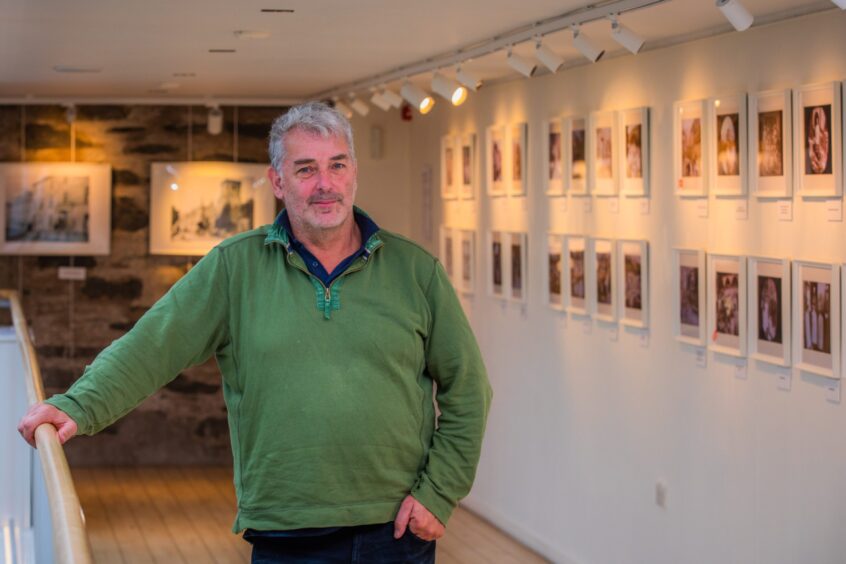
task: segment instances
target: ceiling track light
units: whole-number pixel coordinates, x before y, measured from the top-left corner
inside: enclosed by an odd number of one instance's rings
[[[209,107],[207,118],[207,130],[210,135],[219,135],[223,129],[223,113],[217,105],[213,105]]]
[[[422,114],[426,114],[430,112],[435,103],[433,98],[423,90],[406,81],[402,86],[399,94]]]
[[[470,90],[476,92],[482,85],[482,81],[471,73],[459,67],[456,70],[456,79],[462,84]]]
[[[564,59],[547,47],[543,45],[539,37],[536,44],[536,58],[548,68],[553,73],[558,71],[564,63]]]
[[[513,53],[510,47],[507,52],[507,63],[515,70],[526,77],[529,78],[533,76],[537,69],[537,65],[522,57]]]
[[[348,119],[351,119],[353,116],[353,111],[348,105],[336,98],[333,99],[335,109],[338,111]]]
[[[400,108],[403,102],[403,98],[398,94],[392,90],[385,87],[382,92],[382,98],[390,103],[394,108]]]
[[[591,40],[580,30],[579,26],[572,26],[573,40],[573,44],[586,58],[592,62],[597,62],[604,54],[604,50],[597,48]]]
[[[363,101],[357,98],[351,94],[350,97],[350,104],[349,104],[352,109],[363,117],[367,116],[370,109],[368,105]]]
[[[614,40],[633,54],[637,54],[644,44],[644,40],[630,29],[619,22],[616,16],[611,16],[611,35]]]
[[[752,25],[754,18],[740,2],[739,0],[716,0],[715,4],[722,12],[727,19],[737,31],[743,31],[747,29]]]
[[[383,94],[375,90],[374,90],[370,99],[370,103],[384,111],[387,111],[392,108],[392,104],[387,100],[385,98]]]
[[[452,105],[457,106],[461,105],[467,99],[467,89],[456,81],[445,76],[438,72],[435,72],[431,82],[431,87],[433,91],[452,103]]]

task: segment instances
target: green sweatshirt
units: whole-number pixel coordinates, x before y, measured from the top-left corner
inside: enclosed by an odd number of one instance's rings
[[[238,512],[233,529],[276,530],[383,523],[393,520],[403,498],[410,493],[445,524],[459,499],[467,494],[474,479],[491,393],[478,346],[441,264],[418,245],[381,229],[366,242],[367,251],[327,288],[308,272],[300,256],[291,249],[286,230],[273,224],[230,238],[217,246],[167,292],[127,334],[104,349],[68,391],[47,401],[75,419],[82,434],[94,434],[121,417],[183,370],[215,355],[221,371],[233,453]],[[437,383],[438,423],[433,409],[433,379]]]

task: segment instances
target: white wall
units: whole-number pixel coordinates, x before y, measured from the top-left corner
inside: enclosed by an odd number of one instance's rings
[[[734,364],[709,353],[706,367],[697,366],[696,349],[679,344],[672,336],[671,247],[696,246],[707,250],[846,262],[846,225],[826,222],[824,202],[794,199],[794,221],[777,223],[775,203],[749,199],[749,220],[735,220],[734,201],[711,198],[709,218],[697,218],[695,202],[679,200],[672,190],[672,103],[677,100],[787,87],[846,78],[846,12],[834,11],[575,68],[562,73],[486,87],[456,110],[441,102],[431,115],[388,129],[409,143],[409,150],[398,149],[411,163],[391,165],[390,174],[406,172],[403,197],[382,186],[401,228],[407,220],[418,240],[426,232],[421,213],[399,216],[422,205],[420,172],[430,165],[438,179],[440,136],[475,131],[481,148],[488,125],[528,121],[530,193],[527,199],[495,202],[483,195],[469,206],[449,202],[436,207],[435,223],[443,216],[451,226],[477,228],[477,249],[490,229],[525,228],[529,233],[529,305],[502,304],[486,295],[481,275],[475,293],[464,301],[486,359],[495,395],[478,478],[467,504],[557,561],[579,563],[840,563],[846,559],[846,404],[826,401],[825,379],[795,374],[789,392],[778,389],[777,371],[752,360],[745,379],[736,377]],[[638,201],[621,199],[619,214],[612,214],[608,201],[595,200],[593,212],[586,214],[574,198],[555,221],[568,232],[617,238],[646,238],[650,243],[651,321],[647,347],[636,332],[589,325],[544,306],[544,242],[552,213],[542,187],[542,123],[555,116],[645,106],[652,108],[653,181],[650,214],[641,216]],[[669,487],[666,510],[654,504],[654,487],[659,479]],[[477,252],[477,272],[486,272],[483,252]]]

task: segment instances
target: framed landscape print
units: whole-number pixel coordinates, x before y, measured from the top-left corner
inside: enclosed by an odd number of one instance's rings
[[[616,282],[614,278],[615,264],[615,251],[614,242],[609,239],[591,239],[591,257],[593,290],[592,295],[593,306],[592,311],[594,318],[603,321],[616,321]]]
[[[579,195],[588,195],[586,149],[587,118],[582,117],[571,117],[564,120],[565,149],[565,180],[566,188],[570,194]]]
[[[710,254],[708,258],[708,304],[709,334],[708,347],[715,352],[731,356],[742,357],[746,356],[746,292],[747,288],[746,273],[746,258],[740,256]]]
[[[633,327],[646,328],[649,324],[649,292],[648,279],[649,271],[648,242],[644,240],[618,240],[617,258],[618,288],[620,288],[619,311],[619,319],[622,324]]]
[[[707,175],[707,127],[704,127],[705,113],[705,102],[701,100],[696,101],[676,102],[674,108],[673,148],[674,180],[676,194],[685,197],[699,197],[706,196],[708,188]]]
[[[589,191],[596,196],[612,196],[617,194],[618,190],[617,185],[618,174],[617,121],[615,112],[600,112],[590,114],[588,138],[590,149],[588,161],[588,169]]]
[[[477,182],[477,163],[478,161],[476,143],[476,133],[470,133],[459,137],[460,145],[459,149],[460,153],[458,157],[460,169],[459,182],[459,194],[460,198],[466,200],[475,198]]]
[[[750,356],[758,360],[781,366],[790,366],[791,356],[791,338],[790,328],[791,310],[790,306],[791,294],[790,260],[760,257],[749,257],[749,285],[750,307],[749,314]]]
[[[587,315],[587,298],[586,294],[587,286],[586,274],[587,270],[586,258],[586,241],[584,237],[578,236],[569,236],[565,237],[567,260],[567,274],[565,278],[565,307],[568,312],[578,315]]]
[[[442,225],[439,232],[439,255],[441,262],[448,277],[455,287],[457,279],[456,273],[455,254],[454,250],[455,246],[454,241],[455,237],[455,233],[453,229]]]
[[[745,94],[719,97],[709,99],[708,133],[709,153],[708,157],[711,192],[717,196],[746,196],[748,174],[747,155],[747,99]]]
[[[486,178],[487,190],[488,195],[493,196],[503,196],[507,194],[505,172],[506,151],[505,142],[505,128],[502,126],[492,126],[487,129],[487,174]]]
[[[797,189],[799,195],[807,197],[836,197],[842,195],[842,134],[840,82],[799,87],[794,94],[794,162],[796,167]]]
[[[505,277],[506,273],[505,250],[504,246],[505,242],[505,234],[500,231],[493,231],[489,234],[488,251],[489,255],[488,284],[489,292],[492,297],[499,298],[505,298]]]
[[[457,150],[458,150],[455,136],[446,135],[441,137],[441,196],[443,200],[455,199],[458,195],[458,179],[456,174],[457,164]]]
[[[514,301],[525,303],[527,300],[527,286],[528,260],[527,253],[528,249],[526,233],[515,232],[509,234],[510,242],[509,250],[510,268],[510,298]]]
[[[546,127],[546,194],[550,196],[560,196],[564,195],[564,144],[562,123],[560,119],[554,119],[547,122]]]
[[[650,144],[649,107],[619,111],[618,140],[619,153],[620,193],[625,196],[632,197],[644,197],[649,195],[650,171]]]
[[[0,215],[0,254],[15,255],[106,255],[110,253],[111,215],[111,167],[105,164],[32,162],[28,163],[0,163],[0,197],[3,211]]]
[[[557,234],[549,234],[547,244],[547,302],[550,307],[559,310],[564,310],[564,286],[563,282],[564,266],[564,236]]]
[[[458,288],[463,294],[473,294],[475,286],[475,231],[471,230],[461,230],[459,239],[460,249],[460,266],[459,270],[460,274]]]
[[[802,371],[830,378],[840,379],[840,354],[841,350],[840,333],[840,268],[834,264],[803,261],[794,261],[793,274],[793,349],[794,365]]]
[[[510,145],[511,147],[509,165],[505,170],[510,170],[509,194],[513,196],[525,196],[528,183],[527,124],[523,122],[511,126],[509,132]]]
[[[674,314],[674,327],[677,340],[686,343],[698,346],[706,346],[706,256],[704,251],[695,249],[675,248],[673,254],[674,282],[673,286]]]
[[[150,254],[198,256],[206,254],[216,245],[228,237],[273,222],[275,217],[275,199],[269,182],[266,177],[267,165],[226,162],[171,162],[151,164]]]
[[[752,190],[758,198],[787,198],[792,196],[793,188],[793,177],[792,90],[785,90],[762,92],[749,97],[749,129],[750,143],[749,168]]]

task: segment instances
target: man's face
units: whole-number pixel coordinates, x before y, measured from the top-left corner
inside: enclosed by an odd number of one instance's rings
[[[352,159],[348,145],[342,136],[323,137],[304,130],[294,129],[284,139],[286,156],[279,173],[271,167],[268,174],[274,189],[274,194],[284,202],[293,227],[313,231],[330,230],[340,226],[351,217],[353,204],[357,186],[356,180],[357,170],[355,163]]]

